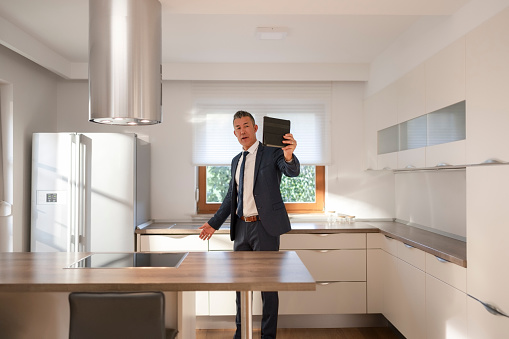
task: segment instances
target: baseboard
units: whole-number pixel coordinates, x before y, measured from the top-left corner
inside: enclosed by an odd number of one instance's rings
[[[278,318],[278,328],[338,328],[361,327],[388,327],[389,323],[382,314],[343,314],[339,315],[280,315]],[[235,316],[198,316],[196,319],[196,329],[235,329]],[[253,328],[260,328],[261,316],[253,316]]]

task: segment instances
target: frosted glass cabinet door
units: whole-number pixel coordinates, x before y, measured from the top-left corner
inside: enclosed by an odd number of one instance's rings
[[[467,213],[467,293],[482,301],[492,304],[505,313],[509,315],[509,294],[507,290],[509,283],[509,271],[507,267],[509,260],[509,252],[508,248],[509,230],[507,219],[507,211],[509,199],[509,165],[493,165],[489,166],[467,167],[466,185],[467,189],[467,203],[466,207]],[[509,333],[509,318],[506,318],[507,326],[507,333]]]
[[[505,10],[467,34],[466,39],[466,65],[467,137],[467,163],[472,164],[481,163],[488,159],[497,159],[509,162],[509,135],[508,131],[509,123],[509,107],[508,103],[509,83],[509,33],[509,11]]]

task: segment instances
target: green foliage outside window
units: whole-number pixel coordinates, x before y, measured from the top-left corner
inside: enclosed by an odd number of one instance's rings
[[[314,203],[316,195],[316,166],[302,165],[299,177],[290,178],[283,175],[281,183],[281,191],[284,202],[307,203]],[[206,177],[207,175],[207,182],[206,186],[207,190],[206,197],[207,203],[221,203],[223,200],[228,190],[228,185],[230,181],[230,166],[207,166]]]

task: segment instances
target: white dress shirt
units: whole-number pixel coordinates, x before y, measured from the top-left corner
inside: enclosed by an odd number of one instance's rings
[[[243,216],[247,217],[255,215],[258,215],[258,213],[253,194],[255,161],[259,144],[257,140],[247,151],[249,152],[246,157],[246,161],[244,171],[244,180],[243,203]],[[243,157],[241,156],[239,159],[235,176],[235,180],[237,185],[237,192],[239,188],[239,183],[240,169]]]

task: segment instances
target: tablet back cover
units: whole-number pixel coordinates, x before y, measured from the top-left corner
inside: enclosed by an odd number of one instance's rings
[[[290,133],[290,120],[278,119],[265,116],[263,120],[263,143],[265,146],[276,147],[284,147],[288,145],[281,142],[284,140],[283,135]]]

